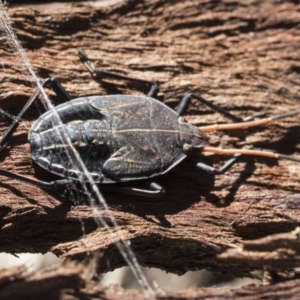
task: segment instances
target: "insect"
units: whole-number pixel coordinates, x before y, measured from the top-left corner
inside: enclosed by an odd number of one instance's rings
[[[300,162],[297,158],[267,151],[243,149],[223,149],[210,147],[205,133],[214,130],[224,130],[257,126],[269,123],[276,120],[300,114],[300,109],[268,118],[256,119],[250,117],[245,121],[197,95],[189,94],[182,99],[176,112],[164,104],[154,98],[158,90],[158,84],[105,71],[95,70],[93,65],[84,52],[79,50],[81,59],[93,76],[130,80],[151,84],[151,88],[147,96],[122,95],[92,96],[79,98],[71,100],[69,95],[56,79],[48,78],[43,82],[42,86],[50,85],[58,96],[66,102],[46,112],[37,119],[29,132],[28,136],[33,160],[42,168],[63,178],[55,181],[47,182],[41,181],[1,169],[0,175],[18,179],[43,188],[57,190],[65,187],[73,181],[88,181],[84,172],[81,168],[75,168],[72,159],[72,152],[70,148],[74,147],[89,175],[104,190],[149,196],[157,196],[164,193],[164,188],[154,182],[150,182],[147,188],[141,189],[118,186],[119,182],[149,179],[166,173],[195,151],[200,155],[207,153],[231,155],[232,156],[220,169],[198,162],[194,163],[196,167],[210,173],[219,174],[224,172],[232,166],[240,155],[254,155],[288,159]],[[204,126],[200,128],[186,122],[183,116],[189,105],[192,97],[238,123]],[[29,100],[2,138],[0,146],[4,146],[18,126],[20,119],[39,94],[38,89]]]

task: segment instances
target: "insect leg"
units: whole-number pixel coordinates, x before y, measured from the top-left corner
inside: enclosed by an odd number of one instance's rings
[[[5,146],[5,145],[8,141],[17,128],[21,119],[26,111],[30,108],[33,103],[38,96],[40,92],[39,88],[36,89],[36,90],[27,102],[21,111],[16,118],[15,117],[12,123],[6,131],[0,141],[0,148]],[[43,87],[50,84],[53,88],[53,89],[57,91],[60,96],[64,96],[65,97],[68,95],[66,91],[62,88],[58,81],[55,81],[57,80],[51,78],[47,78],[41,85]],[[59,88],[61,87],[62,89]]]
[[[189,93],[183,97],[178,107],[177,112],[180,116],[184,115],[192,99],[194,98],[201,102],[201,103],[205,105],[224,116],[230,119],[235,122],[247,122],[252,120],[255,118],[260,117],[264,117],[266,113],[262,112],[259,112],[245,118],[242,118],[235,115],[217,105],[216,105],[200,96],[198,96],[192,93]]]
[[[88,57],[85,52],[81,49],[79,49],[78,52],[79,56],[81,60],[85,65],[93,77],[100,79],[104,78],[108,78],[124,80],[131,81],[148,85],[152,85],[148,93],[147,94],[148,97],[155,97],[159,89],[159,87],[158,83],[133,77],[127,76],[125,75],[112,72],[100,70],[95,69],[93,64]]]
[[[43,87],[47,85],[50,85],[53,90],[58,97],[59,98],[65,102],[70,101],[71,99],[70,95],[68,93],[58,80],[55,78],[46,78],[42,84]]]
[[[3,176],[25,182],[38,187],[45,189],[57,191],[57,190],[61,190],[65,188],[72,183],[72,180],[66,179],[61,179],[49,182],[42,181],[38,180],[28,177],[9,171],[0,168],[0,175]],[[149,189],[143,189],[124,187],[104,185],[101,186],[101,190],[135,195],[142,196],[153,197],[162,196],[165,192],[164,188],[152,181],[149,185]]]
[[[254,120],[256,118],[261,118],[266,116],[266,113],[264,112],[260,112],[256,113],[252,115],[245,118],[243,118],[244,123],[245,122],[248,122]]]
[[[164,188],[158,184],[154,182],[152,182],[148,185],[150,189],[141,189],[137,188],[123,187],[112,185],[102,185],[100,186],[100,190],[105,191],[115,192],[128,194],[142,196],[151,197],[155,197],[162,196],[165,192]]]
[[[30,184],[36,186],[40,187],[44,189],[59,190],[67,187],[67,185],[71,184],[72,181],[68,179],[62,179],[54,181],[48,182],[41,181],[37,180],[9,171],[2,169],[0,169],[0,175],[3,176],[10,178],[16,179]]]
[[[2,137],[0,141],[0,148],[5,146],[8,141],[17,128],[20,122],[20,121],[24,114],[31,106],[34,102],[38,96],[40,92],[39,88],[36,89],[36,90],[27,102],[21,111],[18,115],[13,121]],[[50,85],[54,91],[57,95],[59,97],[66,101],[70,100],[70,96],[69,95],[59,82],[59,81],[54,78],[46,78],[41,85],[43,87]]]
[[[194,98],[198,100],[203,104],[207,106],[224,116],[236,122],[241,122],[244,120],[243,119],[237,116],[236,116],[224,109],[201,97],[193,94],[194,93],[189,93],[183,97],[178,107],[177,112],[180,116],[184,115],[187,109],[190,104],[191,100]]]
[[[238,160],[241,155],[242,154],[237,154],[235,155],[224,163],[220,168],[216,168],[214,167],[200,162],[196,163],[195,167],[201,170],[210,174],[221,174],[225,172],[233,166]]]

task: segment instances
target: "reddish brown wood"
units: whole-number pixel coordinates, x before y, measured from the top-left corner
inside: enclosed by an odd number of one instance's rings
[[[0,293],[1,299],[5,300],[16,299],[60,299],[64,300],[87,299],[106,299],[110,300],[119,299],[126,299],[148,300],[153,299],[162,300],[207,299],[244,299],[248,300],[285,299],[298,299],[300,291],[300,279],[295,279],[266,286],[262,285],[258,286],[253,284],[248,285],[235,289],[229,287],[217,288],[192,288],[182,291],[159,291],[154,293],[140,290],[125,290],[116,285],[111,285],[107,287],[103,287],[100,283],[90,277],[94,268],[93,264],[88,265],[84,265],[73,262],[64,262],[64,263],[33,274],[28,274],[18,268],[11,269],[7,277],[1,277],[8,280],[9,284],[1,285]]]
[[[42,79],[51,76],[57,77],[74,98],[82,95],[124,93],[142,93],[147,89],[141,86],[138,91],[131,84],[109,80],[96,83],[78,59],[77,49],[83,47],[98,67],[160,82],[161,88],[158,98],[174,108],[185,92],[192,91],[241,116],[246,116],[262,110],[269,114],[285,112],[298,107],[300,92],[299,35],[300,8],[291,1],[242,1],[237,2],[191,1],[166,1],[158,0],[144,1],[130,0],[112,7],[102,8],[74,5],[72,9],[55,11],[37,11],[13,8],[8,11],[14,29],[22,43],[29,60]],[[274,162],[270,159],[245,159],[225,174],[214,178],[184,165],[157,180],[168,192],[165,198],[153,200],[108,193],[104,195],[125,239],[130,239],[140,264],[164,269],[178,274],[203,268],[239,276],[247,275],[254,268],[244,263],[218,259],[216,256],[228,248],[236,248],[244,240],[261,238],[271,234],[288,232],[299,226],[300,176],[300,165],[289,161]],[[111,268],[125,265],[123,260],[112,244],[119,239],[117,234],[109,235],[104,228],[97,228],[90,208],[84,205],[74,207],[67,202],[60,203],[61,197],[13,180],[1,177],[0,210],[1,223],[0,240],[0,251],[15,253],[51,251],[62,257],[84,258],[86,250],[105,250],[105,259],[109,259]],[[210,141],[213,146],[240,147],[248,144],[299,156],[299,116],[259,129],[211,134]],[[10,47],[8,38],[3,34],[0,38],[1,75],[0,107],[11,114],[16,115],[33,91],[33,80],[24,69],[18,57]],[[33,165],[26,137],[31,124],[41,114],[33,107],[6,148],[1,151],[1,168],[48,180],[53,178]],[[195,102],[188,112],[187,120],[195,124],[209,124],[228,121]],[[9,124],[8,119],[1,119],[0,124],[2,134]],[[85,223],[86,235],[82,233],[80,219]],[[109,221],[108,215],[99,206],[99,212]],[[226,158],[217,158],[212,161],[217,165]],[[106,264],[100,264],[100,271],[107,271]],[[58,104],[59,100],[53,96],[53,103]]]

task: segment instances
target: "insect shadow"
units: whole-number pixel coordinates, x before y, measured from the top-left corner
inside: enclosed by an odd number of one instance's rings
[[[300,109],[266,118],[259,114],[243,119],[219,107],[199,96],[191,93],[184,96],[181,101],[176,112],[155,98],[159,88],[157,83],[110,72],[95,69],[93,65],[84,52],[80,49],[79,54],[81,59],[93,76],[101,79],[105,78],[120,79],[140,84],[150,85],[150,89],[146,96],[122,95],[92,96],[72,99],[56,78],[48,78],[42,83],[43,87],[50,85],[58,97],[66,102],[49,110],[40,116],[31,127],[28,136],[33,160],[38,166],[60,178],[50,181],[38,180],[5,170],[0,168],[0,175],[20,180],[42,188],[54,191],[64,190],[68,187],[83,183],[89,184],[90,178],[99,185],[101,190],[148,197],[163,196],[166,190],[152,178],[168,173],[185,160],[198,169],[212,176],[223,173],[233,166],[242,155],[264,156],[279,159],[287,159],[300,162],[300,160],[291,156],[272,152],[253,149],[224,149],[209,146],[206,132],[220,130],[243,129],[254,127],[299,114]],[[187,110],[193,98],[235,122],[230,124],[216,124],[198,127],[186,122],[183,116]],[[40,90],[37,89],[5,133],[0,141],[0,147],[4,147],[18,126],[19,121],[38,96]],[[199,157],[205,157],[208,154],[227,155],[232,156],[219,169],[203,162],[199,162]],[[144,181],[144,186],[140,187],[138,183],[132,188],[132,182]]]

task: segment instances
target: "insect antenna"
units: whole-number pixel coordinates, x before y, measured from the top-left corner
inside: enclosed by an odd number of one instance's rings
[[[204,132],[217,131],[222,130],[243,129],[247,129],[247,128],[259,126],[271,123],[277,120],[282,119],[300,114],[300,109],[292,111],[286,113],[280,114],[265,118],[256,120],[236,123],[226,124],[216,124],[205,126],[198,127]],[[201,148],[201,153],[203,154],[207,153],[221,155],[235,155],[239,154],[240,155],[257,156],[268,157],[277,159],[283,159],[298,162],[300,162],[300,158],[298,158],[291,156],[270,151],[271,150],[247,149],[225,149],[214,147],[208,147],[210,146]]]
[[[239,154],[240,155],[255,156],[270,157],[268,158],[283,159],[298,162],[300,163],[300,158],[298,158],[291,156],[278,153],[270,151],[270,150],[247,149],[225,149],[216,147],[212,147],[209,146],[201,148],[201,153],[204,154],[209,153],[207,154],[228,155],[235,155]]]
[[[216,131],[223,130],[244,129],[246,129],[252,127],[260,126],[274,122],[276,120],[283,119],[289,117],[296,116],[294,115],[300,114],[300,109],[292,111],[286,113],[280,114],[265,118],[247,122],[243,122],[227,124],[216,124],[198,127],[204,132]]]

